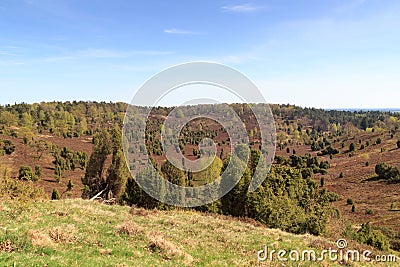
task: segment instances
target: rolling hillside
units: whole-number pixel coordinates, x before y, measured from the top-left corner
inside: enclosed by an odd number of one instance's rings
[[[328,231],[323,235],[332,241],[342,238],[347,226],[351,225],[356,232],[363,224],[369,222],[371,226],[384,234],[392,243],[392,249],[400,250],[400,183],[379,179],[375,172],[375,166],[383,162],[391,166],[400,167],[400,150],[397,143],[400,138],[399,126],[400,122],[399,114],[380,112],[351,112],[308,109],[287,105],[271,105],[277,128],[277,146],[276,157],[289,161],[292,156],[304,156],[308,154],[322,162],[328,162],[330,167],[323,173],[314,173],[311,178],[318,184],[323,183],[319,189],[337,193],[338,199],[331,203],[332,207],[338,209],[340,216],[329,218]],[[44,190],[45,198],[50,199],[54,188],[60,193],[62,199],[76,199],[81,197],[83,184],[81,179],[85,176],[85,165],[80,165],[76,156],[85,154],[89,159],[93,148],[93,135],[100,129],[113,129],[116,124],[121,124],[126,106],[122,103],[68,102],[55,102],[29,105],[25,104],[0,107],[0,168],[15,180],[20,180],[20,166],[29,166],[33,171],[37,165],[41,170],[40,178],[30,183],[21,177],[22,182]],[[223,161],[229,156],[230,150],[228,136],[218,123],[210,120],[195,120],[190,122],[182,133],[182,150],[187,158],[195,160],[198,141],[207,136],[212,137],[217,145],[217,153]],[[171,108],[158,108],[151,117],[149,131],[152,138],[147,147],[155,162],[160,166],[165,159],[158,140],[159,126]],[[244,106],[233,104],[245,123],[252,143],[252,149],[257,149],[259,140],[257,126],[251,113]],[[57,166],[56,161],[61,159],[63,170],[56,176]],[[7,153],[4,149],[9,143],[13,148],[11,153]],[[324,152],[327,148],[338,151],[331,155]],[[111,155],[104,161],[107,166],[111,164]],[[194,179],[194,184],[204,182]],[[67,161],[75,166],[64,165]],[[73,186],[68,190],[69,180]],[[113,208],[124,210],[123,206]],[[107,205],[99,207],[108,209]]]
[[[309,235],[292,235],[279,230],[269,229],[252,220],[234,218],[225,216],[178,210],[170,211],[149,210],[119,206],[110,206],[77,199],[55,201],[47,201],[28,204],[21,208],[16,208],[14,203],[1,203],[0,208],[0,266],[7,266],[282,266],[282,262],[277,261],[275,253],[274,260],[258,261],[258,252],[267,246],[271,249],[300,250],[315,250],[318,256],[322,249],[336,249],[335,241]],[[331,262],[328,258],[324,261],[284,262],[285,266],[342,266],[344,262]],[[377,263],[347,263],[347,266],[396,266],[388,263],[381,265]],[[380,253],[367,246],[362,246],[349,242],[349,249],[370,250]]]

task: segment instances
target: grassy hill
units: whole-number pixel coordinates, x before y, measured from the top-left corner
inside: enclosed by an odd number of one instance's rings
[[[38,202],[24,205],[14,202],[1,202],[0,207],[0,266],[7,266],[282,266],[279,261],[258,262],[257,251],[267,246],[271,249],[299,250],[314,249],[318,252],[329,247],[336,248],[335,241],[308,235],[294,235],[273,229],[269,229],[254,221],[182,210],[167,211],[147,210],[116,205],[111,206],[79,199],[69,199],[67,200]],[[308,262],[300,263],[301,266],[343,266],[344,263],[325,261],[319,262]],[[378,263],[346,263],[347,266],[376,266]],[[349,248],[362,250],[371,248],[350,243]],[[286,262],[284,266],[299,266],[298,262]],[[386,264],[380,266],[392,266]]]

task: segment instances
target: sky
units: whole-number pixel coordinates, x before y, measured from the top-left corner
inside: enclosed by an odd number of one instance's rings
[[[289,103],[306,107],[329,108],[400,108],[400,0],[303,0],[227,1],[213,0],[193,1],[177,0],[115,1],[45,0],[0,0],[0,105],[27,102],[80,100],[130,102],[136,91],[148,79],[167,67],[190,61],[210,61],[225,64],[242,72],[256,84],[268,103]],[[189,87],[182,94],[176,94],[163,102],[166,106],[181,103],[180,95],[190,98],[198,88]],[[228,96],[221,94],[222,101],[235,101]],[[204,90],[204,94],[209,94],[211,90]]]

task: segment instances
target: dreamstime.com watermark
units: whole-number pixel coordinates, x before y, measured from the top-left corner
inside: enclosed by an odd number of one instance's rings
[[[285,262],[289,261],[298,262],[302,261],[303,262],[310,261],[317,262],[319,261],[346,262],[350,261],[355,262],[378,262],[393,263],[399,261],[395,255],[374,255],[371,251],[367,250],[363,250],[363,251],[347,249],[348,245],[346,239],[339,239],[336,243],[337,248],[331,248],[323,250],[319,252],[312,249],[306,250],[297,250],[271,249],[265,246],[263,250],[258,250],[258,261],[276,261]]]

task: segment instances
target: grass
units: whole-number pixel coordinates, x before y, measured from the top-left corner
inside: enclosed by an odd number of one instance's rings
[[[334,242],[318,237],[307,235],[296,236],[274,229],[269,229],[251,220],[243,220],[217,215],[209,215],[191,211],[161,211],[119,206],[109,206],[78,199],[46,201],[22,205],[15,202],[0,202],[0,266],[199,266],[283,266],[277,261],[258,262],[256,252],[266,246],[277,249],[296,249],[301,250],[313,248],[319,251],[324,248],[335,247]],[[343,264],[324,261],[319,263],[305,262],[300,266],[343,266]],[[299,266],[299,262],[286,262],[284,266]],[[347,263],[347,266],[359,266],[355,263]],[[368,266],[377,266],[370,263]]]

